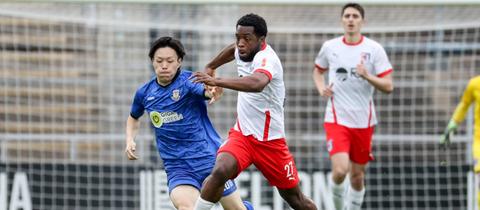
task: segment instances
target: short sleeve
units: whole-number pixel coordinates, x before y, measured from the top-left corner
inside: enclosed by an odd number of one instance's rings
[[[200,97],[204,99],[205,97],[204,98],[205,91],[205,87],[203,83],[194,83],[187,79],[185,84],[186,84],[187,87],[189,92],[196,97]]]
[[[144,107],[143,100],[145,96],[144,92],[142,90],[144,89],[142,88],[138,90],[137,90],[135,94],[133,102],[131,107],[130,116],[136,119],[140,118],[143,114],[145,109]]]
[[[378,45],[378,50],[377,48],[376,53],[374,63],[375,74],[379,77],[383,77],[393,72],[392,66],[385,51],[383,47],[379,46]]]
[[[254,72],[258,72],[263,73],[268,76],[269,80],[273,80],[271,79],[276,76],[278,69],[275,68],[275,65],[276,59],[272,58],[274,57],[270,57],[265,53],[260,53],[259,56],[256,56],[253,62],[253,66]]]
[[[328,56],[327,58],[328,52],[328,47],[326,43],[324,43],[320,50],[315,59],[315,68],[322,72],[323,72],[327,71],[329,66],[328,63]]]

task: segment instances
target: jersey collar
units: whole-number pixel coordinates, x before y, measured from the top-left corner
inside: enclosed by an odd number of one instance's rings
[[[348,41],[346,40],[345,36],[343,36],[342,41],[343,43],[349,46],[356,46],[362,43],[364,39],[364,38],[363,34],[360,38],[361,39],[357,42],[353,43],[346,42]]]

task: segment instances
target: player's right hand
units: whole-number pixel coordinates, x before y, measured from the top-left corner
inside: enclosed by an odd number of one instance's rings
[[[132,140],[131,141],[127,141],[127,143],[126,147],[125,152],[129,160],[137,160],[138,158],[135,154],[136,147],[136,143]]]
[[[204,70],[204,72],[211,76],[211,77],[215,77],[215,69],[208,67],[207,66]]]
[[[454,120],[450,120],[450,121],[445,130],[440,140],[440,145],[444,148],[448,148],[450,144],[451,137],[456,130],[458,126]]]
[[[320,95],[323,97],[327,98],[332,96],[333,94],[333,84],[332,82],[329,86],[321,90]]]

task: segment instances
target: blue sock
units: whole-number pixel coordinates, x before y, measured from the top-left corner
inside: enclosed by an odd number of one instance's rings
[[[245,206],[247,210],[254,210],[253,206],[250,202],[246,201],[243,201],[243,203]]]

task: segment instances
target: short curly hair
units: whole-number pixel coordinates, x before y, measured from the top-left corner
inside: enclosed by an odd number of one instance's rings
[[[263,36],[267,37],[267,31],[268,33],[266,21],[260,16],[256,14],[251,13],[246,15],[245,15],[238,20],[236,26],[237,28],[239,25],[244,26],[253,26],[254,28],[254,32],[258,37]]]

